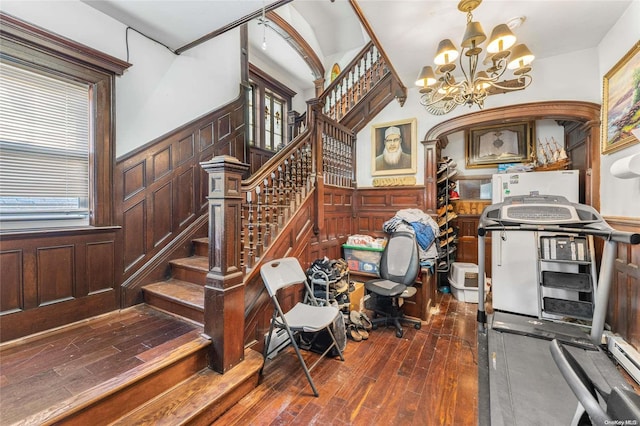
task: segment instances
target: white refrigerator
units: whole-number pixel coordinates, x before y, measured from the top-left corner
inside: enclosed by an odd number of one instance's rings
[[[494,231],[491,236],[492,242],[492,263],[491,280],[493,309],[537,317],[539,312],[537,252],[536,235],[532,232],[506,231]],[[579,202],[579,170],[563,170],[561,171],[535,172],[496,174],[492,175],[492,203],[502,203],[505,197],[524,195],[557,195],[566,197],[569,202]]]

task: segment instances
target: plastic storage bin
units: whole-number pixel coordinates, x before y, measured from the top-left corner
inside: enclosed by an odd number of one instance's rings
[[[384,248],[377,248],[362,246],[352,246],[345,244],[343,246],[344,254],[344,258],[347,262],[350,271],[366,272],[369,273],[378,274],[379,268],[379,264]]]
[[[478,266],[472,263],[454,262],[451,266],[448,279],[453,296],[458,300],[470,303],[478,303]],[[488,286],[485,286],[485,300],[488,289]]]

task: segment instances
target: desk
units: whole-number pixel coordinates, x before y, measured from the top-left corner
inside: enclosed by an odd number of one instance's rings
[[[437,272],[433,272],[428,268],[422,268],[417,278],[415,284],[417,291],[414,296],[405,300],[405,304],[403,305],[404,313],[408,316],[419,318],[424,321],[428,320],[430,307],[435,306],[436,301],[437,283]],[[378,276],[370,273],[355,271],[350,271],[350,280],[365,282],[372,279],[378,278]]]

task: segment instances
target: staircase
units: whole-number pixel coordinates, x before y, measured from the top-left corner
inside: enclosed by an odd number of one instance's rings
[[[193,239],[194,254],[188,258],[176,259],[170,262],[171,272],[171,278],[167,280],[149,284],[143,287],[144,300],[147,304],[192,320],[200,324],[204,324],[204,287],[208,270],[208,240],[204,238]]]
[[[122,367],[122,372],[70,397],[62,389],[58,398],[47,397],[47,402],[29,402],[34,392],[26,392],[26,397],[20,400],[26,405],[22,411],[16,406],[13,412],[4,412],[0,417],[0,423],[19,425],[45,424],[98,425],[208,425],[257,386],[264,359],[260,353],[251,349],[245,349],[244,361],[224,374],[219,374],[208,367],[207,357],[211,341],[202,335],[204,316],[204,286],[208,269],[208,242],[206,238],[193,239],[193,256],[171,261],[171,279],[146,285],[143,290],[146,303],[90,319],[85,323],[71,325],[49,333],[44,337],[26,337],[23,350],[20,343],[4,349],[3,356],[26,359],[34,356],[32,346],[41,347],[43,338],[53,342],[65,339],[73,341],[93,340],[97,342],[90,345],[95,353],[103,353],[117,345],[131,345],[126,341],[137,341],[139,336],[146,333],[154,335],[154,341],[148,349],[134,357],[144,361],[131,368]],[[160,318],[161,328],[149,333],[150,325],[134,323],[126,318],[146,317]],[[75,337],[74,329],[88,328],[111,328],[109,333]],[[46,356],[55,359],[61,355],[47,349]],[[126,343],[115,343],[124,336]],[[50,343],[44,347],[56,346]]]

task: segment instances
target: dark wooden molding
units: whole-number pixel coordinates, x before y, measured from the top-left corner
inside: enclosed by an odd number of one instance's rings
[[[636,232],[640,232],[640,218],[634,217],[605,216],[604,218],[608,224],[616,229],[623,231]]]
[[[600,206],[600,153],[600,105],[588,102],[559,100],[511,105],[479,111],[452,118],[436,125],[427,131],[423,140],[442,140],[448,135],[452,133],[481,125],[502,124],[516,121],[550,119],[582,122],[588,134],[586,142],[588,147],[587,152],[585,176],[585,202],[599,210]]]
[[[588,102],[574,101],[548,101],[505,106],[479,111],[452,118],[442,122],[431,128],[422,140],[435,140],[443,136],[472,126],[504,123],[512,121],[520,121],[524,118],[532,120],[547,119],[568,120],[586,122],[600,119],[600,105]]]
[[[292,98],[297,94],[296,92],[277,80],[272,77],[253,64],[249,63],[249,72],[250,78],[262,80],[262,82],[269,86],[273,86],[274,88]],[[289,103],[292,100],[288,99]]]
[[[262,15],[262,9],[258,9],[258,10],[224,26],[207,34],[202,37],[175,50],[175,54],[180,54],[205,42],[235,28],[247,23],[253,19],[257,18]],[[294,0],[280,0],[265,6],[265,11],[268,12],[278,8]]]
[[[88,66],[95,67],[117,75],[122,75],[126,69],[130,67],[130,63],[111,56],[99,51],[20,20],[5,13],[0,12],[0,36],[4,39],[9,39],[21,44],[27,44],[40,50],[61,58]]]
[[[324,79],[325,74],[325,70],[321,60],[320,59],[312,48],[302,36],[287,22],[275,12],[271,11],[266,13],[267,18],[271,21],[272,27],[300,56],[308,65],[314,77],[314,81],[320,79]]]

